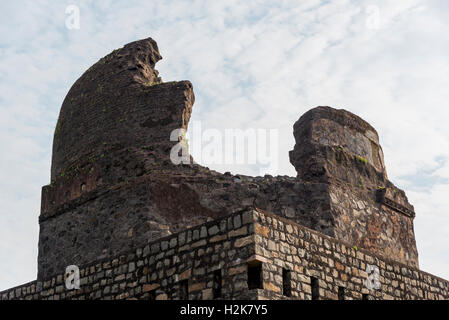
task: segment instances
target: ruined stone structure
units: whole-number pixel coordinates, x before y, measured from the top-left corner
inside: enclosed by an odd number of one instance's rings
[[[309,219],[319,219],[319,224],[305,224],[334,237],[367,249],[411,266],[418,267],[418,256],[413,229],[414,209],[407,199],[404,192],[396,187],[388,180],[382,150],[376,130],[365,121],[345,110],[337,110],[327,107],[318,107],[304,114],[294,125],[294,133],[296,144],[289,156],[298,173],[298,180],[322,188],[319,192],[325,198],[318,203],[323,209],[318,217],[307,215]],[[304,224],[301,220],[296,221]]]
[[[173,129],[187,129],[194,101],[193,87],[189,81],[163,83],[154,66],[161,56],[154,40],[150,38],[128,44],[103,58],[83,74],[73,85],[63,103],[54,135],[51,184],[42,188],[37,281],[0,293],[0,299],[167,299],[190,298],[195,299],[232,298],[354,299],[370,298],[391,299],[449,299],[449,283],[419,270],[413,227],[414,209],[403,192],[388,180],[382,150],[376,130],[366,122],[350,112],[326,107],[317,107],[304,114],[293,126],[296,143],[289,158],[297,172],[297,177],[277,176],[253,177],[218,173],[195,163],[175,165],[169,159],[171,148],[184,138],[180,133],[177,141],[169,141]],[[65,268],[69,265],[81,266],[81,289],[69,291],[64,286]],[[379,269],[379,287],[370,290],[366,286],[368,265]]]

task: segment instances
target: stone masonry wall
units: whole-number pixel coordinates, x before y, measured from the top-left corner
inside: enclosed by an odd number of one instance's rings
[[[53,277],[40,281],[34,281],[21,286],[0,292],[0,299],[173,299],[215,299],[214,293],[221,292],[219,299],[311,299],[314,289],[319,299],[338,299],[339,295],[345,299],[449,299],[449,282],[420,270],[378,256],[300,225],[287,219],[271,214],[259,209],[247,209],[152,242],[127,254],[105,259],[80,267],[81,286],[79,290],[65,290],[64,269]],[[378,267],[380,287],[376,290],[368,290],[365,284],[368,275],[366,271],[369,264]],[[253,265],[261,265],[260,287],[248,289],[248,268]],[[285,271],[289,272],[288,283],[291,291],[288,297],[285,291]],[[312,277],[316,279],[316,291],[312,286]],[[188,297],[182,293],[188,291]]]
[[[354,299],[449,299],[449,282],[413,267],[383,258],[366,250],[357,248],[350,243],[337,240],[283,218],[259,210],[254,211],[256,254],[263,263],[264,290],[259,291],[258,299],[280,299],[283,293],[282,278],[283,268],[291,272],[291,299],[312,299],[312,277],[316,279],[319,299],[338,299],[339,290],[343,291],[344,298],[349,300]],[[380,288],[376,290],[368,290],[365,284],[368,276],[367,271],[368,264],[377,267],[379,271],[379,280]]]
[[[243,298],[247,299],[256,297],[255,292],[246,291],[246,262],[254,253],[252,214],[244,211],[222,219],[215,220],[156,241],[129,253],[108,259],[103,259],[84,266],[80,266],[80,290],[66,290],[64,270],[60,270],[56,276],[39,281],[34,281],[0,293],[0,300],[15,299],[47,299],[51,300],[70,299],[149,299],[162,300],[183,298],[181,286],[184,280],[188,280],[188,299],[214,299],[214,287],[220,282],[222,298],[233,299]],[[217,271],[220,275],[217,281]]]

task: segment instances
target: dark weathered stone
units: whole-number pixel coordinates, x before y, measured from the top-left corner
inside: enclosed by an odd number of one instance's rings
[[[188,81],[163,83],[154,66],[161,58],[156,42],[150,38],[131,43],[101,59],[76,81],[63,102],[54,136],[50,184],[42,188],[38,266],[38,280],[0,293],[0,299],[127,299],[179,299],[180,281],[192,281],[189,291],[193,299],[210,298],[217,269],[221,270],[223,297],[236,299],[281,298],[284,268],[292,272],[292,297],[309,300],[312,292],[329,299],[338,297],[337,287],[344,287],[350,298],[357,299],[367,291],[362,284],[366,277],[365,266],[372,263],[380,268],[383,276],[381,290],[371,294],[377,298],[416,299],[448,299],[448,282],[418,270],[418,259],[413,228],[414,209],[403,192],[388,180],[382,150],[376,130],[365,121],[348,111],[319,106],[305,113],[294,125],[295,148],[290,152],[290,160],[298,172],[296,177],[276,176],[253,177],[219,173],[197,164],[175,165],[170,161],[170,150],[179,141],[169,141],[173,129],[187,129],[194,101],[193,85]],[[64,290],[63,283],[66,265],[79,265],[83,289],[79,291]],[[248,290],[247,265],[262,263],[263,288]],[[310,277],[315,277],[320,287],[313,288]]]
[[[294,125],[294,135],[296,142],[294,149],[290,153],[290,160],[297,170],[299,177],[307,181],[328,182],[331,177],[345,179],[347,170],[353,170],[358,168],[349,162],[347,168],[339,172],[338,167],[330,161],[340,158],[332,153],[342,152],[357,158],[362,164],[370,164],[382,178],[386,178],[387,176],[382,149],[380,145],[377,132],[371,125],[359,117],[345,110],[339,110],[328,107],[317,107],[305,113]]]
[[[418,257],[413,228],[414,208],[408,201],[405,193],[388,180],[382,151],[376,130],[361,118],[345,110],[338,110],[327,107],[317,107],[304,114],[294,125],[295,147],[290,153],[290,161],[296,168],[299,180],[309,183],[323,184],[325,189],[321,192],[326,196],[327,209],[322,212],[322,218],[332,222],[333,228],[332,236],[413,266],[418,266]]]
[[[71,264],[82,265],[117,254],[126,253],[151,241],[242,209],[249,204],[287,218],[334,237],[413,266],[418,265],[413,229],[414,212],[404,193],[388,181],[382,152],[375,129],[358,117],[346,111],[323,107],[313,109],[302,116],[294,125],[295,147],[289,158],[299,173],[297,177],[260,177],[234,176],[229,173],[221,174],[194,163],[190,165],[173,165],[169,158],[171,148],[178,141],[170,141],[170,133],[175,129],[187,129],[194,101],[192,84],[187,81],[163,83],[154,67],[161,57],[155,42],[150,38],[131,43],[103,58],[82,75],[73,85],[63,103],[54,135],[51,184],[43,187],[40,221],[38,279],[48,278]],[[200,239],[199,229],[187,235],[187,241]],[[236,229],[242,221],[233,221]]]
[[[167,181],[161,169],[164,163],[169,163],[169,151],[176,141],[170,141],[170,133],[175,129],[182,128],[187,129],[194,97],[191,83],[187,81],[162,83],[154,66],[161,58],[155,40],[149,39],[133,42],[103,58],[82,75],[73,85],[63,103],[54,136],[52,168],[52,183],[42,189],[42,206],[40,218],[39,259],[38,278],[47,277],[69,264],[80,264],[118,252],[126,251],[138,244],[171,233],[165,217],[157,218],[157,213],[151,214],[150,207],[161,203],[170,196],[164,192],[168,182],[155,183],[148,181],[150,171],[157,170],[162,178]]]

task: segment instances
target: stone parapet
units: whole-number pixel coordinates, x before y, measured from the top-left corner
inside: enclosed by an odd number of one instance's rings
[[[80,289],[67,290],[65,284],[65,270],[60,270],[57,275],[0,292],[0,300],[25,299],[29,300],[46,299],[50,300],[69,299],[153,299],[157,300],[178,299],[208,300],[213,299],[299,299],[303,300],[318,299],[449,299],[449,282],[413,267],[388,259],[347,242],[341,241],[308,228],[289,220],[256,208],[246,209],[151,242],[141,247],[111,258],[98,259],[91,263],[80,266]]]

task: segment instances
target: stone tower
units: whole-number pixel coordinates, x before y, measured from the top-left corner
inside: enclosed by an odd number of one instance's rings
[[[193,85],[188,81],[162,83],[155,68],[156,62],[161,59],[156,42],[149,38],[128,44],[101,59],[81,76],[70,90],[62,105],[54,136],[51,175],[51,184],[43,187],[39,237],[38,280],[48,278],[63,271],[67,265],[84,265],[134,250],[160,238],[249,207],[257,207],[388,258],[415,267],[419,265],[413,230],[414,211],[403,191],[395,187],[388,179],[377,133],[368,123],[348,111],[322,107],[315,108],[303,115],[294,125],[295,146],[289,157],[298,172],[297,177],[276,176],[252,177],[219,173],[194,163],[187,165],[174,165],[169,158],[170,150],[177,141],[170,141],[170,133],[175,129],[187,129],[194,101]]]
[[[162,201],[155,200],[165,194],[162,186],[154,190],[149,172],[164,179],[164,166],[169,161],[168,154],[173,143],[169,138],[172,129],[187,127],[194,99],[192,84],[188,81],[162,83],[154,66],[161,59],[156,42],[149,38],[144,40],[131,43],[101,59],[81,76],[72,87],[63,102],[54,135],[51,174],[51,184],[43,187],[41,208],[38,267],[38,278],[50,276],[68,264],[75,263],[81,264],[119,252],[125,251],[149,240],[167,234],[168,229],[167,220],[178,218],[165,215],[159,216],[157,207]]]
[[[388,179],[382,150],[376,130],[361,118],[345,110],[338,110],[327,107],[317,107],[304,114],[294,125],[295,148],[290,152],[290,160],[298,174],[298,179],[306,183],[321,185],[326,196],[321,202],[329,209],[321,212],[322,225],[332,224],[332,237],[340,239],[418,268],[418,255],[416,247],[413,224],[415,213],[404,192],[395,186]]]

